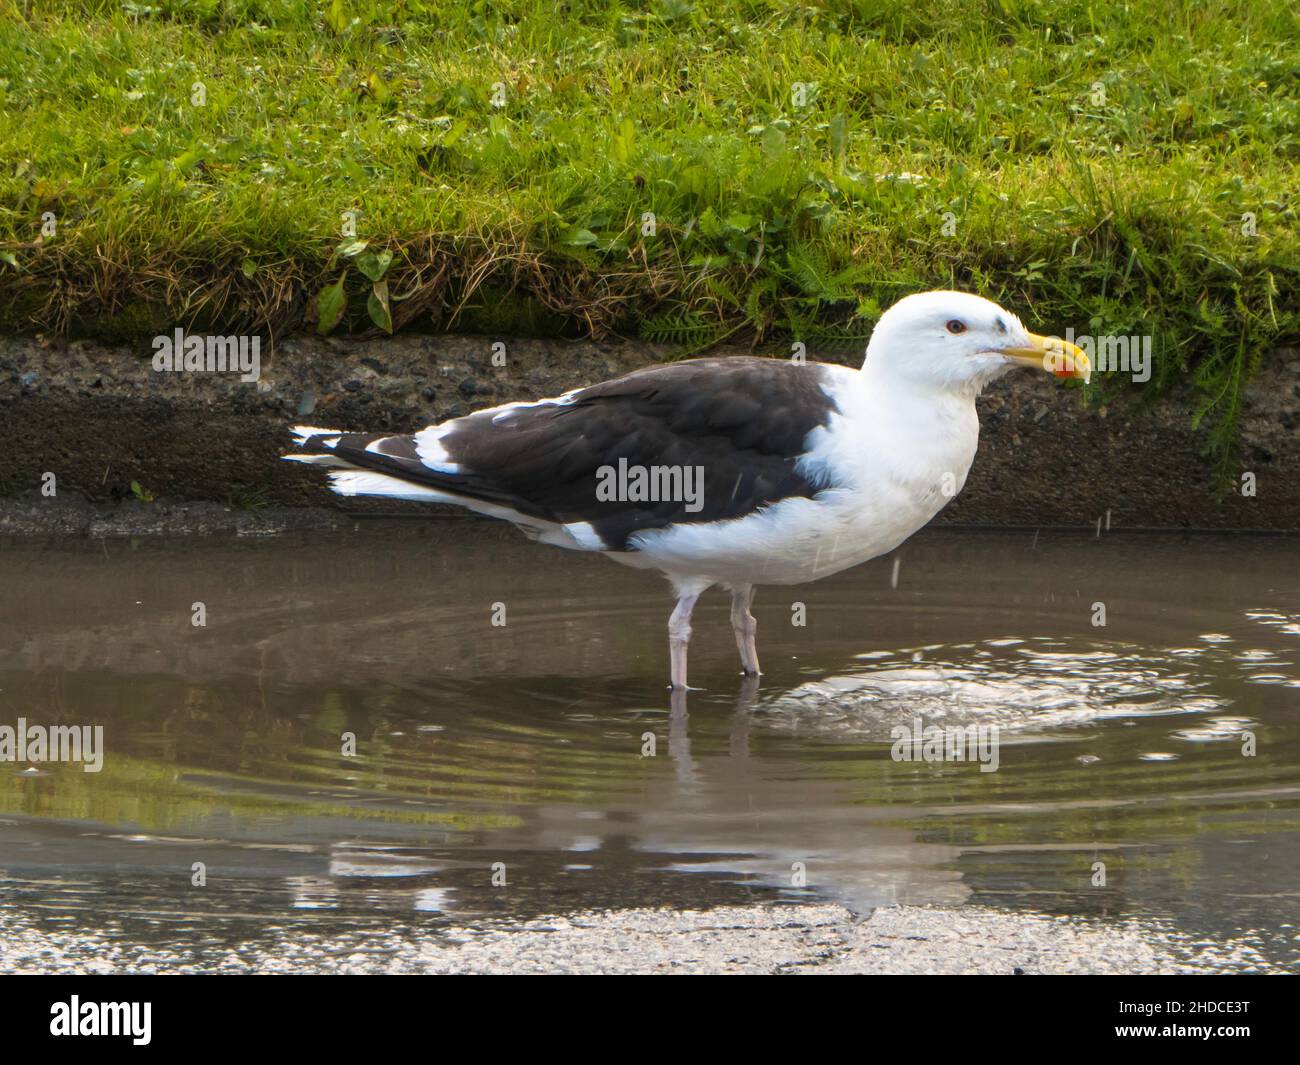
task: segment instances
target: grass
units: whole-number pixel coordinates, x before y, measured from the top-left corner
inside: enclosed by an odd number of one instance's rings
[[[1220,475],[1231,474],[1243,387],[1264,359],[1300,334],[1300,256],[1296,224],[1300,121],[1300,18],[1287,0],[1177,0],[1159,5],[1073,0],[848,0],[786,4],[756,0],[424,2],[420,0],[154,0],[0,0],[0,327],[137,338],[179,325],[235,331],[430,329],[552,335],[636,333],[697,352],[725,337],[859,352],[880,309],[908,291],[944,286],[980,291],[1046,331],[1153,336],[1154,381],[1133,395],[1146,400],[1185,379]],[[342,231],[345,212],[355,212],[355,235]]]

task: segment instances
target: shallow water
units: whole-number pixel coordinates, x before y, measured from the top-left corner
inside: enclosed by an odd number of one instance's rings
[[[105,768],[0,763],[0,906],[106,943],[222,945],[302,929],[428,928],[590,908],[833,899],[861,909],[888,903],[979,903],[1051,913],[1147,917],[1206,940],[1236,939],[1281,966],[1300,963],[1300,587],[1294,538],[926,530],[896,554],[809,586],[760,589],[755,607],[765,674],[757,687],[738,678],[724,592],[707,593],[696,613],[690,665],[696,690],[676,712],[665,689],[667,585],[597,558],[527,544],[512,529],[472,520],[364,521],[353,532],[237,541],[11,543],[0,547],[0,723],[104,725]],[[891,759],[891,728],[921,724],[999,726],[998,766]],[[205,863],[207,886],[192,886],[193,862]],[[341,754],[342,734],[356,734],[356,757]],[[206,607],[206,626],[191,624],[195,602]]]

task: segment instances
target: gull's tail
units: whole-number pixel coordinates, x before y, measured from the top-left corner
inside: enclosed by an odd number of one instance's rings
[[[342,496],[370,496],[460,506],[486,516],[511,521],[529,537],[562,546],[595,549],[589,544],[576,542],[563,525],[523,512],[508,503],[493,487],[461,472],[458,465],[440,457],[427,442],[422,446],[416,436],[349,432],[302,425],[292,427],[295,451],[281,456],[286,460],[327,467],[331,491]]]
[[[367,495],[430,502],[443,502],[463,505],[465,500],[435,487],[407,480],[397,475],[403,463],[420,464],[413,438],[386,434],[362,434],[299,425],[292,427],[296,451],[283,455],[284,460],[329,467],[330,488],[337,494],[345,496]]]

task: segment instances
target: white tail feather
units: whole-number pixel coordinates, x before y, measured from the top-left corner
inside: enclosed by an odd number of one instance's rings
[[[358,470],[330,472],[331,488],[335,493],[345,496],[369,495],[427,502],[461,502],[457,498],[446,493],[381,473]]]
[[[511,521],[530,538],[554,545],[585,550],[602,550],[604,545],[597,538],[587,535],[577,537],[564,525],[522,514],[510,507],[472,498],[436,488],[423,486],[388,474],[356,468],[335,455],[290,455],[283,457],[314,464],[343,467],[329,472],[331,490],[342,496],[377,496],[419,502],[432,502],[456,505],[487,516]],[[320,431],[305,429],[308,436]]]
[[[348,469],[357,468],[336,455],[316,454],[290,454],[281,456],[283,460]]]

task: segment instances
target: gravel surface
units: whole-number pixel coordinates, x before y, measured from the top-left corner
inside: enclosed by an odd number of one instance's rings
[[[759,905],[691,911],[633,909],[434,929],[390,928],[371,931],[321,934],[278,928],[238,944],[200,948],[191,939],[168,948],[135,946],[108,930],[46,931],[17,911],[0,911],[0,973],[156,973],[239,972],[280,973],[531,973],[968,974],[1141,974],[1278,971],[1246,943],[1197,940],[1133,919],[1103,921],[1019,913],[974,906],[957,909],[908,907],[881,909],[861,920],[839,904]]]

